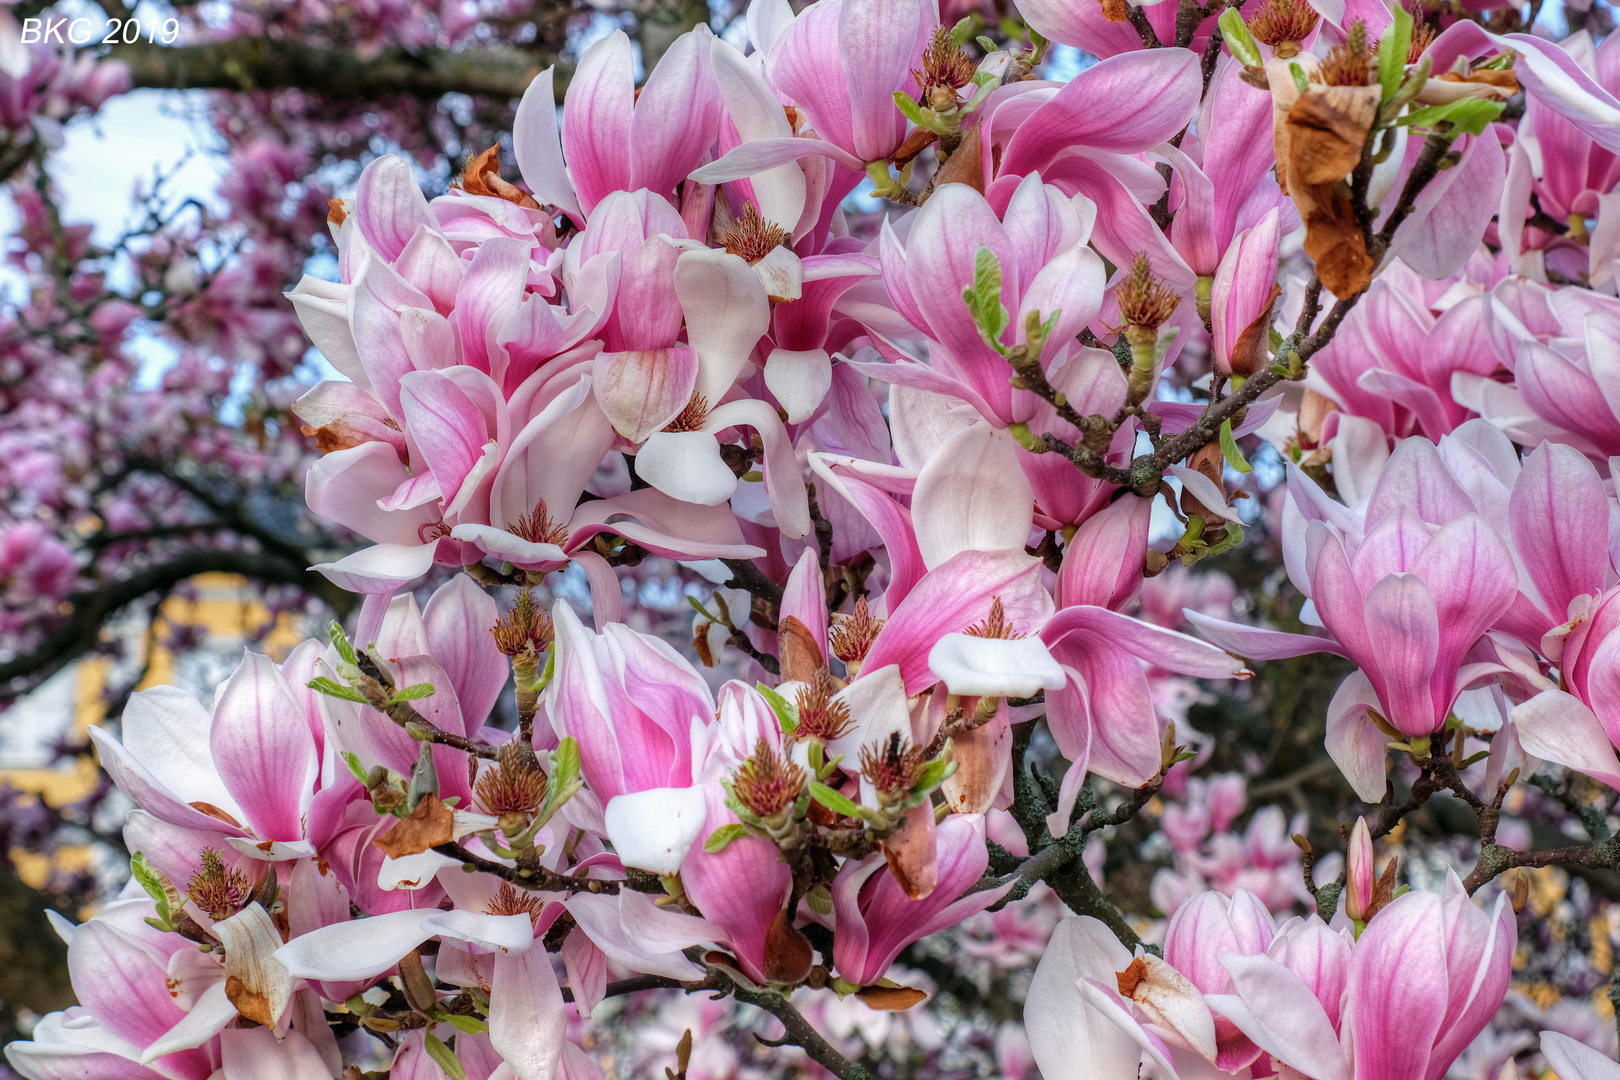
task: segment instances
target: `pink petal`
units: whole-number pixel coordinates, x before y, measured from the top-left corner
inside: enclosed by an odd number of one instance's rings
[[[399,257],[419,227],[433,225],[428,207],[409,162],[396,155],[385,155],[375,159],[363,170],[356,191],[356,216],[364,240],[385,260],[391,262]]]
[[[514,156],[523,179],[538,200],[562,210],[579,222],[584,219],[562,158],[556,112],[553,65],[537,75],[525,92],[514,117],[512,139]]]
[[[588,215],[609,192],[634,189],[629,171],[634,97],[632,48],[624,32],[617,30],[591,45],[582,55],[570,85],[563,111],[561,143],[582,209]]]
[[[1020,126],[1003,153],[1000,173],[1023,176],[1049,162],[1056,148],[1077,145],[1124,153],[1138,153],[1166,141],[1188,124],[1197,108],[1202,88],[1197,55],[1185,49],[1165,48],[1132,53],[1101,61],[1063,85],[1059,92]]]
[[[592,376],[597,399],[615,430],[632,442],[641,442],[670,423],[688,404],[696,384],[699,366],[697,352],[690,348],[677,347],[673,349],[599,353],[593,363]]]
[[[1385,796],[1385,763],[1388,739],[1370,718],[1368,712],[1381,707],[1371,682],[1363,671],[1355,671],[1344,680],[1329,703],[1326,721],[1326,749],[1359,798],[1365,802],[1377,803]]]
[[[850,148],[862,162],[884,159],[904,140],[907,124],[893,103],[893,92],[904,87],[918,53],[918,34],[932,31],[932,25],[919,25],[931,11],[914,0],[842,0],[838,29],[838,44],[851,111],[853,141]]]
[[[215,765],[246,816],[246,821],[260,840],[296,840],[304,837],[303,814],[307,812],[318,767],[313,739],[300,707],[275,664],[264,655],[249,652],[219,693],[209,745]]]
[[[505,685],[509,670],[508,661],[495,645],[489,632],[499,613],[493,598],[462,573],[453,577],[436,591],[423,610],[422,618],[430,653],[446,672],[467,722],[466,734],[473,735],[489,714]]]
[[[711,43],[714,37],[705,25],[678,36],[648,76],[634,107],[628,145],[633,186],[667,196],[707,154],[717,135],[720,96],[711,67]]]

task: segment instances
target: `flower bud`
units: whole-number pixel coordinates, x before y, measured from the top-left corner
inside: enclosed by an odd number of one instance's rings
[[[1357,821],[1351,835],[1347,860],[1346,913],[1353,921],[1363,922],[1370,916],[1376,877],[1372,839],[1364,818]]]

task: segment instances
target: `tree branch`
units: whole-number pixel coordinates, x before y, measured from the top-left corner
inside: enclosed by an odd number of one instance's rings
[[[560,104],[574,65],[553,55],[500,48],[458,52],[426,47],[411,53],[395,46],[365,60],[351,50],[328,48],[270,37],[241,35],[223,41],[166,47],[144,44],[117,47],[108,55],[129,65],[134,87],[247,91],[295,88],[327,96],[359,100],[401,94],[432,100],[453,92],[511,98],[520,97],[534,77],[546,66],[556,63],[555,95]]]
[[[214,572],[240,575],[263,583],[293,585],[320,597],[341,616],[348,614],[355,597],[326,588],[325,580],[307,571],[303,565],[264,552],[199,548],[182,550],[169,560],[125,578],[72,594],[64,602],[68,618],[30,651],[0,663],[0,702],[14,699],[96,647],[104,622],[118,611],[149,594],[166,590],[198,574]],[[19,680],[27,680],[26,685],[14,686]]]

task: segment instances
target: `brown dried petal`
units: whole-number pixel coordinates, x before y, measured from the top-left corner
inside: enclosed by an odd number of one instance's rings
[[[808,976],[814,960],[812,945],[802,931],[795,927],[784,909],[776,913],[767,934],[763,955],[763,973],[769,982],[783,984],[798,984]]]
[[[812,632],[795,616],[789,616],[781,620],[778,630],[778,647],[782,678],[787,681],[810,682],[825,666],[826,661]]]
[[[387,832],[372,842],[385,854],[395,859],[424,852],[438,845],[451,842],[454,837],[453,810],[436,797],[423,797],[410,815],[402,819]]]
[[[948,183],[962,183],[981,193],[985,191],[985,180],[982,159],[982,145],[978,125],[966,132],[957,148],[940,168],[935,183],[936,187]]]
[[[920,989],[904,986],[887,987],[869,986],[857,991],[856,996],[872,1009],[882,1011],[904,1011],[927,999],[927,994]]]
[[[1274,318],[1274,307],[1281,294],[1280,286],[1274,284],[1265,308],[1240,334],[1234,345],[1230,361],[1232,373],[1247,377],[1261,371],[1269,362],[1270,328]]]
[[[1291,181],[1304,185],[1330,184],[1347,176],[1359,163],[1366,136],[1377,114],[1380,102],[1380,89],[1375,86],[1313,86],[1301,94],[1290,110],[1287,122],[1289,130],[1289,174]]]

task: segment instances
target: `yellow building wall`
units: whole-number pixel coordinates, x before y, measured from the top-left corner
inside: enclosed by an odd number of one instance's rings
[[[175,683],[175,656],[160,643],[169,627],[199,627],[212,637],[244,642],[250,633],[257,633],[271,618],[270,612],[254,597],[240,576],[211,573],[191,578],[196,598],[171,597],[159,608],[158,625],[140,636],[150,654],[142,658],[147,669],[137,688]],[[44,800],[50,807],[59,807],[86,797],[98,783],[99,765],[85,735],[90,725],[100,723],[105,715],[104,693],[110,664],[106,658],[94,657],[76,662],[71,669],[74,680],[72,727],[87,747],[68,767],[0,770],[0,782]],[[8,852],[22,879],[32,887],[41,888],[53,871],[78,871],[88,863],[88,851],[83,848],[63,848],[48,856],[15,848]],[[274,625],[257,646],[278,661],[305,637],[286,613],[279,614]]]

